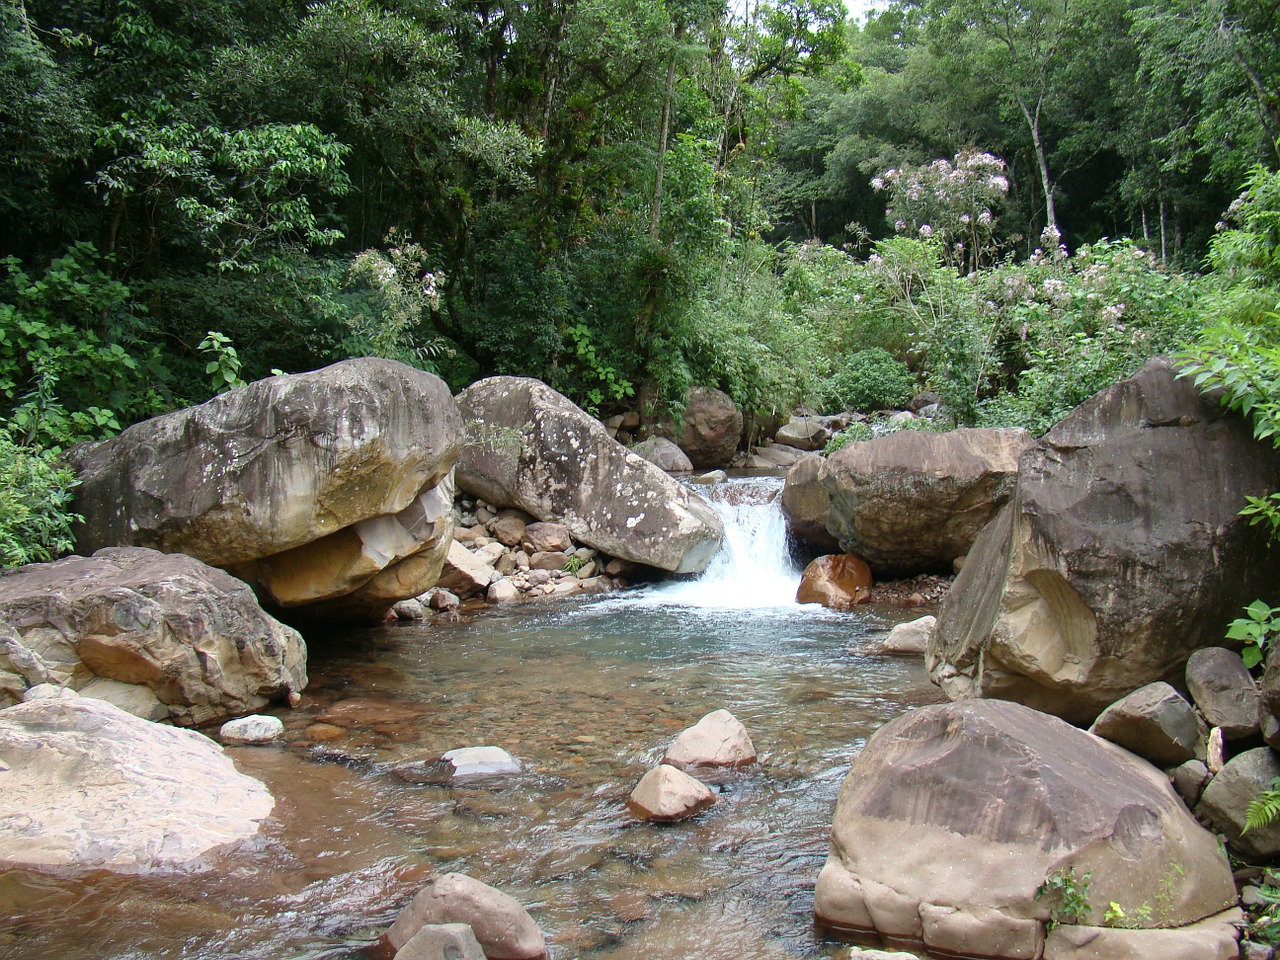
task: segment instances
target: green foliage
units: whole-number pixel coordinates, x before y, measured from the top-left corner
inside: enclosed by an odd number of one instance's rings
[[[1150,926],[1153,913],[1151,906],[1147,901],[1137,907],[1127,911],[1118,902],[1113,900],[1109,904],[1103,919],[1104,926],[1131,929],[1144,928]]]
[[[825,399],[831,409],[867,412],[888,409],[901,409],[915,394],[915,381],[906,365],[881,348],[874,347],[842,356],[836,363],[836,371],[826,384]]]
[[[1246,809],[1246,830],[1253,829],[1261,829],[1272,823],[1280,814],[1280,777],[1273,778],[1268,788],[1263,789],[1260,794],[1251,801]]]
[[[1077,877],[1074,866],[1053,871],[1037,889],[1036,899],[1044,898],[1050,900],[1050,918],[1046,925],[1049,929],[1060,924],[1078,924],[1086,922],[1092,909],[1088,902],[1091,871]]]
[[[82,518],[72,512],[73,489],[77,483],[74,471],[61,461],[57,449],[34,447],[15,440],[10,429],[0,429],[0,566],[14,566],[52,560],[73,548],[72,525]]]
[[[214,392],[218,393],[244,386],[246,382],[240,378],[241,361],[236,350],[228,337],[219,332],[209,331],[197,348],[210,357],[205,366],[205,374],[210,377],[211,386]]]
[[[1228,627],[1225,637],[1243,644],[1241,654],[1246,666],[1252,669],[1264,661],[1276,635],[1280,633],[1280,607],[1274,608],[1260,600],[1255,600],[1244,608],[1248,616],[1234,620]]]
[[[585,566],[586,562],[582,556],[576,555],[568,557],[563,568],[565,571],[576,575]]]
[[[1246,907],[1246,926],[1242,932],[1245,939],[1275,946],[1280,945],[1280,887],[1276,887],[1274,879],[1257,887],[1257,903]]]
[[[872,439],[875,435],[871,426],[864,422],[854,422],[831,437],[822,450],[823,455],[829,455],[838,451],[852,442],[862,442]]]

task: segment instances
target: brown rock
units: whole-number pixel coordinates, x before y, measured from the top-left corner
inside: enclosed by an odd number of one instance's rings
[[[943,605],[929,656],[931,675],[950,697],[981,696],[1014,699],[1086,724],[1111,703],[1145,683],[1179,678],[1192,651],[1221,638],[1223,629],[1252,598],[1273,598],[1280,582],[1280,551],[1268,551],[1264,536],[1237,513],[1247,495],[1261,496],[1280,487],[1280,454],[1258,445],[1244,419],[1223,409],[1217,396],[1202,396],[1168,358],[1150,361],[1137,374],[1083,403],[1022,457],[1016,497],[981,534]]]
[[[463,874],[449,873],[439,877],[417,894],[386,933],[385,939],[393,951],[398,951],[426,924],[461,923],[469,925],[489,960],[538,960],[546,955],[545,938],[525,909],[509,895]]]
[[[849,554],[818,557],[805,568],[796,597],[798,603],[818,603],[835,610],[848,610],[858,603],[865,602],[870,595],[872,583],[870,568],[862,558]]]
[[[469,925],[460,923],[424,925],[396,952],[396,960],[486,960],[486,954]]]
[[[673,767],[664,763],[650,770],[641,780],[629,797],[628,808],[633,815],[640,819],[658,822],[674,822],[686,819],[714,804],[716,795],[701,782]]]
[[[682,427],[677,437],[671,424],[659,424],[654,432],[673,440],[688,457],[694,469],[708,469],[728,466],[733,458],[743,431],[743,417],[727,394],[713,388],[692,387],[687,398]]]
[[[493,565],[466,548],[454,541],[450,544],[438,583],[439,587],[448,591],[463,599],[485,591],[492,580],[495,572]]]
[[[1260,747],[1239,754],[1227,761],[1205,789],[1196,808],[1197,815],[1207,819],[1218,830],[1225,834],[1231,847],[1250,859],[1270,859],[1280,855],[1280,819],[1262,828],[1246,829],[1246,813],[1250,802],[1258,798],[1262,791],[1271,787],[1272,780],[1280,776],[1280,760],[1270,747]]]
[[[837,540],[826,528],[830,510],[830,494],[820,481],[826,465],[826,459],[814,453],[801,458],[788,472],[782,492],[782,506],[792,535],[825,550],[834,551],[840,549]]]
[[[1024,430],[959,429],[948,433],[902,431],[867,441],[849,443],[829,458],[818,479],[831,498],[826,527],[845,551],[864,557],[878,578],[888,578],[951,571],[954,559],[967,553],[983,527],[1011,496],[1017,479],[1019,456],[1034,442]]]
[[[647,438],[632,445],[630,450],[667,472],[672,473],[687,473],[694,469],[689,457],[671,440],[665,437],[656,436]]]
[[[349,698],[337,702],[324,710],[316,717],[319,723],[345,728],[369,727],[380,724],[408,722],[419,719],[424,711],[419,709],[390,701],[367,698]]]
[[[491,531],[494,537],[507,547],[518,547],[525,535],[525,531],[529,523],[533,522],[533,518],[521,510],[507,509],[500,512],[491,525]]]
[[[912,940],[946,953],[962,939],[966,956],[1037,958],[1052,903],[1036,893],[1047,877],[1068,868],[1091,875],[1087,902],[1100,918],[1112,899],[1123,904],[1161,903],[1157,924],[1175,928],[1210,918],[1235,905],[1236,893],[1229,865],[1214,837],[1196,823],[1161,772],[1128,753],[1053,717],[1004,700],[977,700],[920,708],[880,728],[854,760],[837,804],[830,854],[816,886],[816,914],[824,924],[835,929]],[[1177,884],[1165,883],[1172,863],[1185,871]],[[1161,956],[1156,950],[1124,956]]]
[[[1162,768],[1176,766],[1194,758],[1208,731],[1196,715],[1194,708],[1170,685],[1161,681],[1142,687],[1106,708],[1090,728],[1090,732],[1122,747]]]
[[[831,437],[831,431],[816,417],[792,417],[789,422],[777,430],[774,438],[775,442],[803,451],[821,451]]]
[[[522,548],[532,555],[541,552],[564,552],[573,548],[573,540],[569,530],[564,524],[547,522],[535,522],[527,525],[521,544]]]
[[[1223,647],[1206,647],[1192,653],[1186,664],[1186,681],[1188,690],[1209,725],[1222,728],[1224,737],[1229,741],[1242,739],[1259,733],[1260,698],[1257,685],[1239,654]]]

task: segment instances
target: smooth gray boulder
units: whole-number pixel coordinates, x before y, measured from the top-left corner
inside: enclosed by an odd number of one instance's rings
[[[1230,759],[1204,790],[1196,809],[1197,815],[1206,819],[1225,835],[1231,847],[1249,859],[1270,860],[1280,854],[1280,819],[1264,827],[1246,830],[1246,814],[1248,807],[1280,774],[1280,759],[1272,748],[1265,746],[1246,751]]]
[[[1193,652],[1186,663],[1185,676],[1187,687],[1195,703],[1211,727],[1221,727],[1226,740],[1239,740],[1259,733],[1260,699],[1257,685],[1238,652],[1221,647],[1207,647]]]
[[[133,874],[199,869],[202,855],[256,835],[275,802],[263,783],[239,773],[215,743],[199,733],[143,720],[98,699],[77,697],[41,699],[0,710],[0,865],[62,871],[99,870]]]
[[[937,572],[950,573],[954,559],[968,553],[980,531],[1010,497],[1017,480],[1019,457],[1034,441],[1024,430],[988,429],[961,429],[949,432],[905,431],[846,445],[828,458],[818,480],[831,498],[826,526],[843,550],[865,558],[878,579]]]
[[[1280,584],[1280,551],[1268,551],[1264,532],[1237,514],[1247,495],[1261,496],[1280,487],[1280,453],[1255,441],[1245,420],[1224,410],[1216,396],[1204,396],[1166,359],[1155,359],[1133,376],[1083,403],[1023,456],[1015,497],[982,532],[944,602],[929,653],[931,677],[953,698],[977,696],[1009,698],[1088,724],[1103,708],[1136,688],[1157,680],[1179,681],[1188,657],[1199,647],[1220,642],[1225,626],[1255,597],[1276,599]]]
[[[697,494],[609,437],[602,426],[563,396],[535,379],[496,377],[474,383],[458,396],[458,404],[468,424],[468,440],[458,467],[458,481],[464,490],[499,507],[519,507],[538,519],[565,524],[576,540],[617,558],[680,573],[700,572],[719,549],[724,527],[713,509]]]
[[[635,443],[630,448],[633,452],[666,471],[683,473],[691,472],[694,468],[688,456],[671,440],[665,437],[653,436]]]
[[[181,554],[163,554],[141,547],[103,548],[91,557],[74,557],[0,572],[0,706],[22,699],[20,688],[51,682],[95,693],[95,677],[145,687],[167,708],[166,716],[181,725],[193,725],[254,713],[274,700],[288,700],[306,686],[306,650],[300,634],[263,612],[249,586],[223,571]]]
[[[774,437],[774,442],[805,451],[817,451],[822,450],[833,434],[817,417],[792,417],[786,424],[779,428]]]
[[[1101,919],[1112,899],[1131,910],[1145,902],[1153,907],[1145,923],[1153,950],[1125,956],[1164,956],[1156,947],[1184,926],[1218,916],[1237,903],[1231,867],[1213,835],[1198,825],[1160,771],[1134,756],[1059,719],[1007,701],[977,700],[919,708],[880,728],[853,761],[835,810],[830,853],[817,882],[815,908],[820,923],[839,931],[920,943],[940,954],[1028,960],[1040,955],[1053,901],[1036,893],[1047,878],[1067,870],[1092,874],[1086,896],[1094,918]],[[1170,883],[1171,864],[1183,869]]]
[[[1120,746],[1162,768],[1177,766],[1195,758],[1198,749],[1202,751],[1208,730],[1199,719],[1192,705],[1170,685],[1161,680],[1140,688],[1107,707],[1098,717],[1090,728],[1090,732]]]
[[[453,490],[448,478],[462,444],[462,421],[444,383],[438,377],[393,361],[366,358],[346,361],[309,373],[272,377],[220,395],[203,404],[136,424],[109,440],[78,449],[75,463],[80,480],[75,507],[86,519],[77,529],[77,542],[85,553],[102,546],[135,545],[191,555],[249,580],[281,607],[297,607],[346,596],[355,616],[424,592],[444,555],[425,557],[451,537]],[[331,603],[324,615],[341,615],[346,607]]]

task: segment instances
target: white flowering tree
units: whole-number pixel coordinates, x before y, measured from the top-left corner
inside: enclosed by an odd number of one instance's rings
[[[873,188],[889,193],[886,215],[897,233],[937,242],[946,261],[962,273],[972,272],[991,260],[996,248],[994,233],[997,209],[1008,193],[1009,185],[1003,161],[989,153],[967,150],[956,154],[952,161],[939,159],[925,165],[891,168],[871,181]]]

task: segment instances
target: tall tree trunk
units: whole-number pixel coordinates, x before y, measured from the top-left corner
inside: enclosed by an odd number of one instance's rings
[[[651,240],[656,246],[660,241],[660,228],[662,208],[665,164],[670,128],[670,118],[673,96],[677,50],[673,47],[668,61],[663,101],[660,118],[659,148],[653,196],[651,206]],[[683,30],[677,25],[674,30],[674,40],[678,45]]]
[[[1049,172],[1047,158],[1039,128],[1039,101],[1033,114],[1024,100],[1020,96],[1018,102],[1028,125],[1045,199],[1046,229],[1050,229],[1059,239],[1061,235],[1058,225],[1053,195],[1053,187]]]

